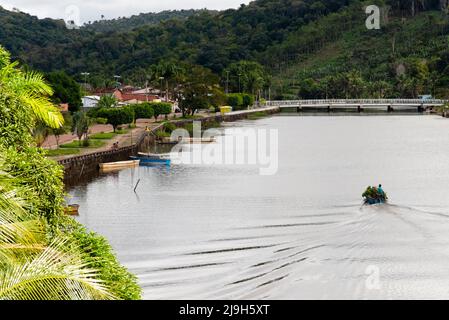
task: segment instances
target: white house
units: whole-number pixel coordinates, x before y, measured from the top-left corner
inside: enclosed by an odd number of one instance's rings
[[[100,96],[85,96],[83,97],[82,98],[83,107],[84,109],[88,109],[95,108],[96,107],[100,99]]]

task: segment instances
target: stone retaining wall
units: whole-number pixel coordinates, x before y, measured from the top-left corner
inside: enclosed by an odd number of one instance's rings
[[[151,130],[153,134],[145,132],[134,145],[113,150],[92,153],[85,155],[72,157],[58,161],[58,163],[65,167],[64,181],[66,185],[75,185],[89,177],[98,175],[99,168],[99,164],[104,163],[129,160],[129,157],[137,154],[144,147],[154,142],[155,138],[155,134],[161,127],[162,125]],[[202,123],[216,121],[216,122],[231,121],[235,121],[245,119],[251,114],[258,112],[265,112],[269,114],[279,113],[279,108],[266,108],[268,109],[252,110],[247,112],[243,112],[221,115],[214,115],[196,120],[194,121],[201,121]],[[194,120],[180,120],[172,122],[177,126],[180,127],[188,123],[190,123]]]

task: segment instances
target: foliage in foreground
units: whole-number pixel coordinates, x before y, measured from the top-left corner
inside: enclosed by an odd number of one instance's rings
[[[15,189],[14,197],[21,206],[8,206],[6,200],[0,203],[0,210],[6,215],[10,215],[9,220],[0,218],[0,238],[14,227],[21,227],[23,232],[31,234],[39,239],[40,253],[20,248],[13,243],[2,243],[6,238],[0,239],[0,267],[4,268],[0,273],[0,289],[4,298],[59,299],[102,298],[139,299],[141,290],[137,284],[135,277],[119,264],[111,248],[105,239],[93,233],[89,233],[82,225],[64,214],[64,199],[63,168],[53,161],[47,158],[44,150],[35,146],[31,132],[38,121],[56,127],[61,125],[62,118],[59,112],[52,106],[47,97],[51,90],[42,80],[41,76],[35,73],[27,74],[17,69],[15,63],[9,63],[9,54],[0,47],[0,157],[5,174],[0,177],[0,197],[10,197]],[[16,294],[11,294],[8,277],[21,276],[43,275],[45,271],[73,277],[66,282],[48,277],[46,281],[36,282],[27,281],[28,287]],[[89,294],[82,296],[71,293],[70,288],[75,289],[80,286],[75,283],[75,279],[84,279],[108,289],[109,294],[100,295],[88,290]],[[7,185],[6,174],[13,183],[14,188]],[[15,223],[11,217],[19,218],[24,216],[23,220]],[[11,236],[8,241],[20,240],[19,236]],[[25,274],[25,270],[33,270],[33,275]],[[53,287],[58,289],[60,295],[55,295]],[[69,285],[70,289],[63,289],[64,284]],[[26,205],[18,199],[26,199]]]
[[[93,268],[93,263],[87,261],[85,253],[75,247],[68,249],[65,237],[56,235],[49,243],[45,233],[46,222],[41,218],[33,217],[25,208],[27,202],[18,197],[17,192],[14,188],[17,178],[11,178],[4,172],[0,170],[0,300],[60,300],[115,299],[106,286],[104,281],[98,279],[97,270]]]

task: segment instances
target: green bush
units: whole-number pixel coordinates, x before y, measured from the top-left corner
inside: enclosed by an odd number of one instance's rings
[[[233,107],[235,111],[238,108],[243,106],[243,98],[241,94],[228,94],[227,97],[227,103],[228,105]]]
[[[171,134],[171,133],[177,129],[177,126],[174,124],[169,122],[165,122],[167,123],[164,123],[163,127],[165,132],[167,132]]]
[[[141,298],[141,290],[137,283],[136,277],[128,271],[125,267],[121,266],[113,253],[113,250],[105,238],[92,232],[88,232],[84,227],[77,223],[74,226],[74,230],[71,235],[73,242],[77,244],[88,256],[87,260],[91,263],[91,267],[99,271],[99,276],[117,297],[124,300],[137,300]]]
[[[244,94],[242,95],[243,105],[246,109],[247,108],[254,105],[255,99],[256,98],[252,95],[248,94]]]
[[[254,96],[249,94],[244,93],[246,94],[232,93],[234,94],[228,94],[227,97],[227,105],[232,106],[234,111],[243,110],[248,108],[248,107],[253,105],[255,101],[255,97]]]

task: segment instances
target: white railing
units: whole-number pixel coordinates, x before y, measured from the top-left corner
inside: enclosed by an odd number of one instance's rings
[[[421,105],[434,106],[443,105],[449,102],[448,100],[432,99],[329,99],[325,100],[289,100],[267,101],[266,104],[268,106],[277,106],[284,107],[291,106],[324,105],[392,105],[390,106],[398,105]]]

